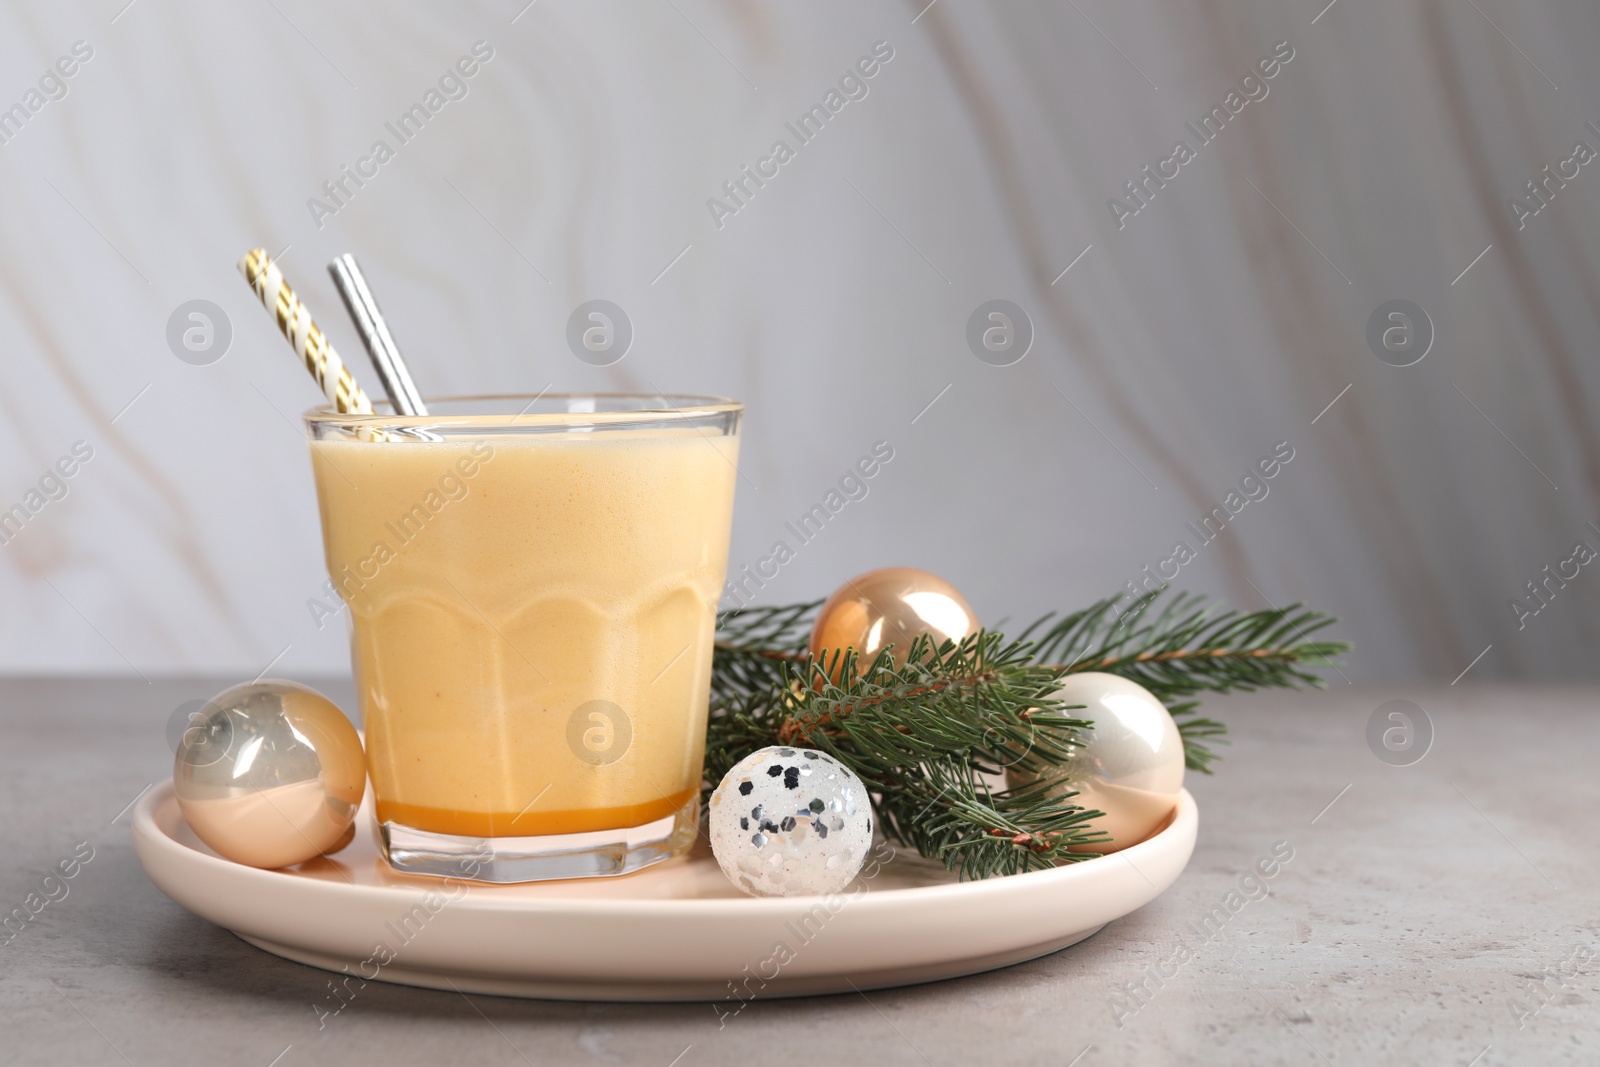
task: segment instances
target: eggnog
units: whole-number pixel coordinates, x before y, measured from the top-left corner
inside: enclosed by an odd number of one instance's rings
[[[313,439],[311,446],[329,573],[351,611],[353,657],[379,822],[430,833],[485,838],[572,834],[635,827],[692,809],[700,787],[717,600],[724,580],[737,462],[736,412],[726,433],[674,426],[512,434],[496,427],[439,438]]]

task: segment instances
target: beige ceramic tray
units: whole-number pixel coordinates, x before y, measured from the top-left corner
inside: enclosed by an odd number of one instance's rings
[[[877,854],[891,857],[836,898],[755,899],[743,896],[723,877],[703,840],[689,857],[616,878],[501,886],[451,884],[392,871],[379,855],[368,797],[355,841],[335,857],[270,872],[225,861],[199,842],[182,818],[169,782],[148,792],[135,809],[133,831],[138,857],[155,884],[186,909],[281,957],[367,979],[502,995],[589,1000],[727,1000],[731,1007],[748,998],[846,992],[937,980],[1002,967],[1058,951],[1146,904],[1174,882],[1192,854],[1198,811],[1186,790],[1166,825],[1149,839],[1111,856],[1021,876],[960,883],[940,865],[880,843]]]

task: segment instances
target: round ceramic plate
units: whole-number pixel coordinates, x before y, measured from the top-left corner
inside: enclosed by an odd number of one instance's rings
[[[185,823],[169,782],[147,793],[134,811],[133,834],[140,862],[157,886],[186,909],[281,957],[367,979],[491,994],[581,1000],[725,1000],[732,1008],[746,999],[868,990],[971,974],[1039,957],[1069,946],[1154,899],[1176,879],[1191,855],[1197,831],[1197,808],[1186,790],[1166,824],[1148,839],[1113,855],[1041,872],[964,883],[911,850],[879,844],[875,855],[890,857],[837,896],[756,899],[743,896],[724,878],[702,837],[692,854],[627,876],[504,886],[459,883],[399,874],[386,864],[378,849],[368,793],[355,841],[338,855],[284,870],[258,870],[222,859],[199,841]]]

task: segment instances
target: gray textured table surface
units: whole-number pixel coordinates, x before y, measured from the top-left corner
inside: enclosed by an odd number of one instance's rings
[[[1600,1062],[1600,802],[1598,690],[1573,688],[1349,688],[1322,694],[1266,694],[1212,701],[1235,739],[1215,778],[1190,777],[1202,818],[1198,846],[1188,870],[1164,897],[1085,942],[1039,961],[976,977],[872,994],[755,1003],[722,1029],[709,1005],[569,1004],[450,994],[372,983],[340,1018],[319,1032],[312,1004],[325,990],[325,973],[262,953],[172,904],[144,877],[132,850],[124,807],[150,782],[171,772],[162,729],[174,707],[221,687],[205,681],[1,681],[0,904],[6,912],[40,890],[44,876],[85,841],[94,853],[55,899],[0,948],[0,1061],[11,1063],[219,1064],[598,1063],[673,1065],[776,1063],[1304,1064],[1344,1063],[1477,1064]],[[1390,767],[1369,751],[1365,728],[1374,708],[1395,697],[1416,701],[1433,721],[1433,750],[1414,766]],[[1278,842],[1288,842],[1293,858],[1209,939],[1196,926]],[[349,687],[324,687],[345,702]]]

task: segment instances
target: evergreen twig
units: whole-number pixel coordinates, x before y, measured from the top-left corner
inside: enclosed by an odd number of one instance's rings
[[[1143,619],[1162,594],[1149,592],[1119,614],[1112,598],[1053,622],[1048,614],[1025,629],[1019,637],[1034,640],[1038,659],[1058,662],[1066,672],[1097,670],[1120,674],[1140,683],[1169,706],[1177,698],[1204,691],[1222,692],[1280,687],[1321,686],[1323,681],[1308,669],[1327,666],[1349,646],[1341,642],[1315,642],[1309,636],[1334,623],[1334,618],[1296,605],[1252,613],[1233,611],[1213,613],[1199,596],[1178,592],[1147,621]]]
[[[713,700],[771,688],[785,683],[787,664],[803,662],[806,658],[806,647],[816,610],[823,601],[819,600],[790,605],[739,609],[720,614],[714,653],[712,684]]]
[[[987,631],[940,645],[920,635],[899,663],[891,647],[863,665],[852,650],[826,650],[813,662],[805,647],[820,601],[730,612],[720,617],[714,659],[706,776],[713,784],[750,751],[773,743],[817,748],[846,763],[868,786],[884,833],[972,879],[1014,873],[1092,857],[1071,849],[1110,841],[1092,825],[1103,814],[1072,803],[1074,793],[1060,791],[1061,767],[1090,723],[1065,714],[1073,709],[1052,696],[1064,675],[1102,669],[1138,681],[1168,706],[1183,739],[1187,767],[1208,774],[1226,727],[1200,715],[1194,693],[1324,684],[1311,670],[1327,664],[1348,645],[1309,638],[1335,620],[1297,605],[1267,612],[1211,612],[1199,597],[1177,593],[1151,613],[1161,594],[1149,594],[1119,614],[1113,599],[1065,616],[1046,615],[1013,639]],[[990,784],[1010,766],[1040,778],[1024,788],[1000,789]]]

